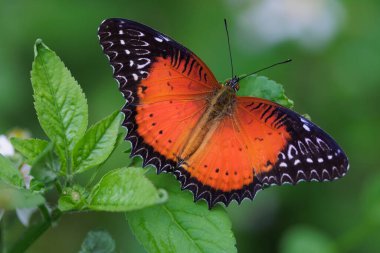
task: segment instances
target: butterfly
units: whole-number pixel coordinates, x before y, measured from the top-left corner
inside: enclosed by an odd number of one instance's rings
[[[99,28],[98,33],[101,46],[113,69],[113,74],[126,101],[122,111],[126,115],[122,125],[129,129],[125,139],[132,143],[131,156],[142,156],[144,166],[152,165],[157,168],[157,173],[172,172],[181,183],[181,188],[192,191],[195,201],[202,199],[206,200],[210,209],[220,201],[227,206],[233,199],[239,203],[245,198],[253,199],[258,191],[270,185],[296,184],[301,181],[331,181],[345,175],[349,167],[348,159],[343,151],[331,137],[312,122],[293,111],[271,101],[259,98],[237,96],[239,77],[234,77],[221,85],[203,61],[187,48],[165,35],[145,25],[125,19],[113,18],[103,21]]]

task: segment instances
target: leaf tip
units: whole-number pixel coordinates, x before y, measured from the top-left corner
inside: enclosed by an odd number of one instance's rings
[[[44,48],[45,49],[51,50],[42,42],[44,41],[40,38],[38,38],[35,43],[34,46],[34,55],[36,58],[40,50]]]

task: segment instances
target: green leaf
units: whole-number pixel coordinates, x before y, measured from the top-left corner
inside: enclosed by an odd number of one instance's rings
[[[282,85],[272,80],[270,80],[266,77],[253,75],[248,77],[244,79],[240,82],[240,88],[237,94],[240,96],[248,96],[262,98],[266,99],[279,104],[285,107],[292,108],[295,103],[287,97],[283,88]]]
[[[166,189],[169,195],[169,199],[166,203],[147,208],[137,211],[126,213],[127,220],[134,234],[147,251],[151,253],[158,252],[179,252],[183,253],[206,252],[238,252],[235,246],[236,241],[231,230],[231,223],[223,207],[218,207],[208,210],[206,203],[194,203],[190,193],[181,192],[178,184],[171,175],[154,176],[155,185]]]
[[[88,232],[84,241],[81,246],[81,251],[80,249],[79,253],[111,253],[115,252],[115,242],[111,236],[107,231],[97,230],[99,231],[92,231]]]
[[[87,127],[88,119],[88,108],[85,96],[78,84],[64,64],[56,54],[45,45],[44,45],[40,39],[35,42],[35,58],[33,64],[31,75],[32,84],[34,92],[35,106],[40,123],[47,136],[57,145],[57,150],[63,162],[70,162],[70,153],[76,143],[84,134]]]
[[[8,184],[5,182],[0,180],[0,209],[13,210],[17,208],[28,208],[35,207],[44,203],[45,201],[42,195],[38,194],[22,188],[19,188],[13,185]]]
[[[80,141],[76,145],[73,152],[74,173],[80,173],[100,164],[106,160],[111,153],[115,145],[118,135],[119,126],[120,126],[122,118],[122,114],[117,111],[112,114],[104,119],[100,121],[90,128]]]
[[[48,144],[48,142],[44,140],[38,139],[24,139],[13,137],[12,137],[10,141],[16,150],[23,155],[26,159],[26,163],[29,164],[33,164],[34,161],[46,147]]]
[[[285,236],[284,236],[280,245],[280,253],[302,253],[306,252],[311,253],[333,253],[337,252],[334,243],[334,241],[329,238],[325,235],[316,230],[315,229],[303,226],[297,226],[286,232]]]
[[[23,178],[21,174],[18,169],[16,169],[12,163],[6,158],[0,154],[0,180],[1,180],[7,183],[17,186],[23,186]]]
[[[45,183],[49,183],[53,181],[57,178],[60,168],[60,163],[54,152],[54,144],[50,142],[45,148],[39,155],[35,160],[33,164],[32,165],[31,175],[36,179],[40,181]]]
[[[165,200],[165,196],[161,196],[162,192],[157,190],[151,182],[145,177],[143,169],[130,167],[132,168],[123,168],[114,170],[107,173],[92,190],[88,199],[88,208],[93,210],[114,211],[127,211],[140,209],[161,202]]]
[[[70,188],[68,187],[63,189],[62,194],[59,199],[58,204],[58,208],[62,211],[76,210],[80,210],[84,208],[86,205],[86,198],[88,195],[84,188],[78,185],[74,185],[74,186]]]

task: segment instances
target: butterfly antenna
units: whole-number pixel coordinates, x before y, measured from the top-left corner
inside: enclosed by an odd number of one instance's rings
[[[239,80],[241,80],[247,77],[255,74],[265,70],[273,67],[279,65],[291,62],[293,60],[291,59],[287,59],[287,60],[276,63],[264,68],[260,69],[249,74],[245,75],[244,76],[239,78]]]
[[[231,50],[229,35],[227,23],[227,21],[228,20],[224,19],[225,28],[227,36],[228,47],[229,49],[230,62],[232,75],[231,78],[235,77],[234,76],[233,64]]]

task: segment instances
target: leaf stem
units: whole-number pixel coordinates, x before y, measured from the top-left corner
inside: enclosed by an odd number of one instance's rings
[[[61,217],[63,213],[60,210],[56,209],[54,209],[51,216],[48,220],[45,219],[40,223],[36,225],[32,226],[29,227],[20,238],[10,249],[7,253],[21,253],[26,251],[45,231],[51,227],[51,225]]]
[[[57,180],[55,180],[54,184],[58,193],[61,195],[62,193],[62,187],[60,182],[57,178]]]
[[[46,204],[41,204],[43,205],[38,206],[39,209],[42,214],[43,217],[45,221],[49,221],[51,224],[51,217],[49,211],[45,205]]]

